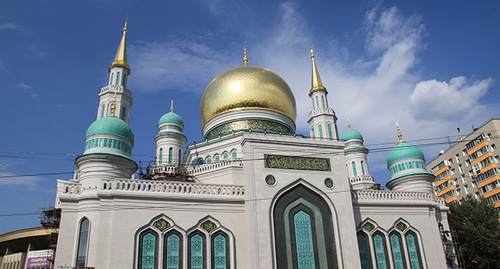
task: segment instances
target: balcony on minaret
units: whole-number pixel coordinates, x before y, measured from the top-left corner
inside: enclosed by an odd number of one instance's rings
[[[330,115],[335,116],[335,113],[333,109],[328,107],[324,108],[321,108],[315,109],[310,112],[309,111],[308,118],[314,117],[314,116],[322,114],[323,115]]]
[[[103,87],[102,87],[99,95],[103,95],[104,94],[110,92],[114,94],[115,92],[120,93],[122,93],[127,96],[132,97],[132,92],[128,89],[120,85],[107,85]]]

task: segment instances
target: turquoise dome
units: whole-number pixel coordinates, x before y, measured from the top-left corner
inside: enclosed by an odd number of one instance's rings
[[[86,133],[86,137],[97,134],[111,134],[123,137],[127,139],[133,143],[134,141],[134,136],[130,128],[127,123],[120,119],[116,117],[112,116],[107,116],[109,117],[104,117],[95,121],[95,122],[91,124]]]
[[[406,142],[402,142],[400,143],[399,143],[393,148],[392,149],[388,155],[387,160],[387,165],[389,166],[393,163],[400,160],[412,158],[416,158],[421,159],[425,161],[424,155],[422,151],[416,146],[412,144]]]
[[[346,141],[352,139],[359,139],[364,141],[364,140],[362,136],[358,131],[350,129],[342,135],[341,139],[342,141]]]
[[[158,125],[165,123],[177,123],[184,127],[184,123],[181,117],[177,114],[173,112],[171,112],[166,114],[161,117],[158,123]]]

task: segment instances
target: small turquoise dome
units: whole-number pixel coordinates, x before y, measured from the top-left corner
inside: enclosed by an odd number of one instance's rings
[[[358,131],[350,129],[342,135],[341,139],[342,141],[346,141],[352,139],[359,139],[364,141],[363,137]]]
[[[161,117],[158,123],[158,125],[165,123],[177,123],[184,127],[184,123],[181,117],[177,114],[173,112],[171,112],[166,114]]]
[[[127,123],[120,119],[116,117],[112,116],[107,116],[109,117],[104,117],[97,120],[91,124],[86,133],[86,137],[97,134],[111,134],[123,137],[127,139],[133,143],[134,141],[134,136],[130,128]]]
[[[422,151],[416,146],[412,144],[406,142],[402,142],[400,143],[399,143],[393,148],[392,149],[388,155],[387,160],[387,165],[389,166],[393,163],[400,160],[412,158],[416,158],[421,159],[425,161],[424,155]]]

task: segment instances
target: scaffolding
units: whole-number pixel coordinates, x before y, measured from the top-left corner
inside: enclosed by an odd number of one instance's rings
[[[56,250],[57,246],[57,242],[59,230],[60,221],[61,217],[61,209],[57,208],[48,208],[50,209],[43,210],[43,212],[40,223],[46,230],[47,234],[47,238],[49,242],[49,246],[54,252],[53,256],[50,260],[53,269],[54,263]]]

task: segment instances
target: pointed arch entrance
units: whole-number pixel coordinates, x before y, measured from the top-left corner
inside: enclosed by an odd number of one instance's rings
[[[274,225],[276,263],[277,269],[314,268],[319,268],[323,269],[338,268],[338,263],[334,230],[333,218],[331,210],[327,203],[322,197],[312,190],[302,184],[298,184],[285,192],[278,197],[276,201],[272,212]]]

